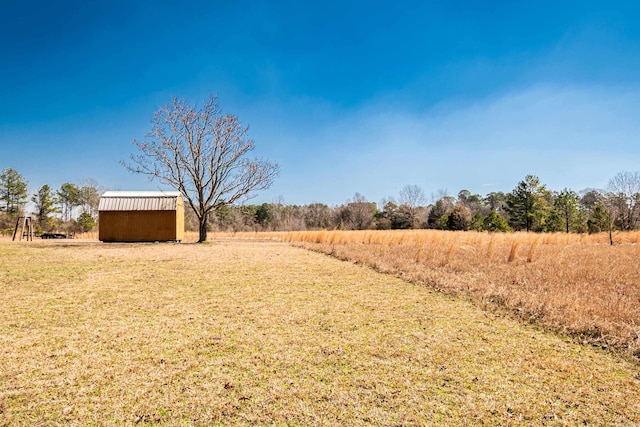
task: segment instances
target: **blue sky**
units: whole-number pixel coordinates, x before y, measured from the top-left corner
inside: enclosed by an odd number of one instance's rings
[[[110,190],[168,189],[160,184],[128,172],[118,164],[133,152],[132,138],[143,139],[154,112],[174,95],[198,103],[216,93],[223,108],[249,126],[257,155],[280,163],[281,174],[271,189],[259,194],[251,203],[271,202],[343,204],[357,192],[374,202],[397,195],[404,185],[419,185],[428,196],[445,190],[453,196],[463,188],[480,194],[511,190],[528,174],[536,174],[551,190],[601,188],[618,172],[640,170],[640,3],[633,1],[405,1],[387,2],[365,1],[318,2],[280,1],[219,2],[215,1],[94,1],[4,2],[0,3],[0,169],[14,167],[28,180],[31,192],[46,183],[57,189],[63,182],[79,183],[90,178]]]

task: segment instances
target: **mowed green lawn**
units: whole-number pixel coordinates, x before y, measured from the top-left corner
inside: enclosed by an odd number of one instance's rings
[[[0,242],[0,425],[300,425],[342,426],[359,425],[394,426],[421,425],[640,425],[640,365],[484,311],[472,305],[363,267],[275,242],[226,240],[200,244],[104,244],[93,242]]]

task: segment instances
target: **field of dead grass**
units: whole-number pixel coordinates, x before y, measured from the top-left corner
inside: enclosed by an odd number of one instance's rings
[[[306,248],[324,252],[340,258],[366,264],[381,272],[391,273],[408,280],[456,295],[462,295],[490,308],[506,309],[518,316],[595,344],[638,358],[640,353],[640,233],[618,233],[614,235],[615,246],[609,246],[609,235],[547,234],[522,233],[500,234],[421,230],[417,231],[323,231],[259,234],[263,238],[268,237],[297,244]]]
[[[274,241],[215,240],[206,244],[104,244],[78,241],[0,242],[0,426],[69,425],[333,425],[337,426],[458,425],[631,425],[640,423],[640,372],[638,365],[602,351],[486,311],[466,301],[364,267]]]

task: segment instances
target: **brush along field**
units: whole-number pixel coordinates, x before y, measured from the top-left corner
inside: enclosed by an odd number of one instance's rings
[[[329,254],[338,258],[367,265],[381,272],[393,274],[411,282],[425,285],[452,295],[463,296],[490,310],[508,311],[518,317],[576,337],[582,341],[602,346],[630,357],[640,358],[640,233],[617,233],[613,236],[615,244],[611,247],[608,234],[586,235],[571,234],[499,233],[456,232],[429,230],[407,231],[330,231],[271,233],[259,233],[260,237],[291,242],[300,246]],[[246,236],[255,238],[256,233],[239,234],[235,237]]]
[[[632,425],[640,423],[640,370],[638,365],[606,352],[478,308],[473,304],[367,268],[275,241],[215,240],[206,244],[102,244],[94,242],[0,242],[0,426],[67,425],[333,425],[337,426],[458,425]]]

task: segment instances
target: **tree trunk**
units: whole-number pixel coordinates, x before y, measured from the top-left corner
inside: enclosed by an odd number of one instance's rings
[[[609,236],[610,244],[612,247],[614,243],[613,240],[612,235],[613,227],[611,223],[609,225]]]
[[[199,238],[198,243],[205,242],[207,239],[208,216],[208,215],[205,214],[199,218]]]

